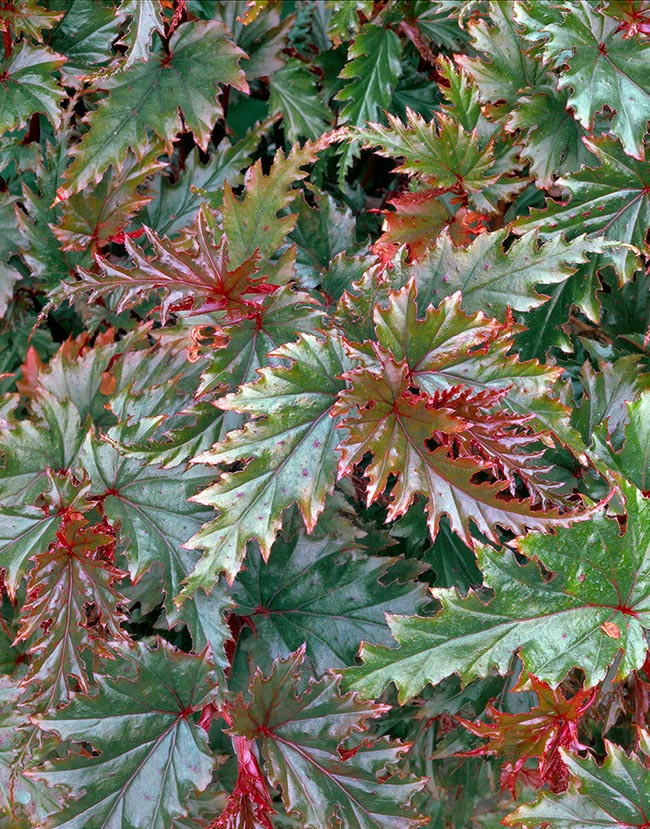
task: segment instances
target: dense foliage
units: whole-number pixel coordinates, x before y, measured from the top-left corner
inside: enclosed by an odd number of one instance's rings
[[[650,500],[650,293],[647,279],[650,184],[646,131],[650,117],[650,2],[646,0],[227,0],[2,0],[0,90],[0,513],[0,827],[87,829],[382,829],[650,827]]]

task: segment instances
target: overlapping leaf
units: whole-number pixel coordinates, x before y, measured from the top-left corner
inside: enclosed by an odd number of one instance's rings
[[[395,649],[367,646],[363,648],[364,666],[348,670],[346,687],[354,687],[371,697],[381,692],[387,683],[394,680],[403,699],[410,699],[429,682],[435,684],[455,672],[466,682],[489,673],[492,668],[505,672],[514,651],[518,651],[527,670],[555,687],[576,664],[584,671],[587,688],[601,681],[617,656],[616,677],[622,677],[643,665],[648,650],[643,629],[650,626],[650,592],[648,586],[650,523],[650,505],[634,487],[626,487],[628,516],[627,532],[621,536],[618,521],[601,514],[569,529],[559,528],[556,536],[529,535],[517,542],[518,549],[533,560],[521,566],[510,552],[499,552],[483,546],[479,552],[479,564],[495,596],[484,603],[476,594],[461,600],[453,590],[435,590],[444,607],[435,618],[393,617],[388,621],[400,646]],[[543,576],[536,558],[553,577]]]
[[[509,387],[475,389],[470,375],[452,385],[439,384],[438,378],[496,340],[502,332],[500,324],[479,314],[468,317],[457,309],[458,296],[436,309],[430,306],[423,321],[417,319],[416,286],[412,280],[403,290],[390,295],[388,310],[375,309],[376,331],[381,346],[355,351],[365,365],[344,375],[352,386],[341,393],[335,411],[346,416],[340,427],[347,432],[340,444],[339,475],[349,474],[369,451],[374,456],[364,472],[369,481],[367,493],[368,505],[384,492],[392,474],[397,477],[388,509],[389,521],[407,511],[417,492],[426,496],[429,530],[434,539],[443,513],[449,517],[452,529],[471,545],[470,520],[488,537],[497,540],[496,525],[522,533],[525,527],[543,529],[565,520],[558,511],[533,508],[537,501],[552,500],[558,485],[546,476],[548,469],[538,462],[542,452],[535,445],[540,437],[528,428],[529,418],[508,412],[503,403]],[[533,499],[521,500],[515,497],[514,474],[527,485]]]
[[[182,24],[174,33],[169,43],[169,55],[153,54],[147,62],[136,62],[129,68],[113,74],[101,82],[101,87],[110,93],[88,118],[89,130],[73,151],[74,160],[66,172],[65,184],[57,194],[61,201],[95,183],[109,166],[118,167],[131,149],[138,157],[142,156],[147,145],[147,129],[152,130],[162,140],[169,143],[184,128],[192,132],[198,144],[206,149],[215,120],[223,113],[217,99],[220,82],[247,91],[247,84],[237,61],[244,55],[229,39],[222,24],[215,21]]]
[[[192,792],[204,790],[211,781],[214,758],[208,748],[205,733],[191,717],[208,701],[211,688],[210,667],[205,658],[175,652],[161,643],[155,651],[141,644],[130,660],[137,671],[137,679],[122,678],[119,664],[101,680],[99,693],[93,697],[78,694],[68,706],[38,718],[39,727],[81,744],[92,744],[95,753],[78,752],[48,766],[37,775],[49,784],[65,786],[70,792],[63,810],[51,819],[51,826],[69,829],[83,824],[101,829],[122,829],[126,825],[139,829],[168,829],[174,818],[186,815],[186,800]]]
[[[638,757],[628,757],[620,747],[606,741],[607,756],[602,766],[597,765],[592,758],[581,758],[563,751],[563,759],[576,781],[569,791],[560,795],[542,794],[534,804],[523,804],[502,822],[508,826],[532,829],[551,825],[556,829],[604,829],[608,827],[642,827],[647,825],[647,816],[650,812],[649,782],[650,774]]]
[[[566,201],[557,203],[549,201],[545,211],[534,210],[531,215],[518,219],[513,226],[515,232],[539,229],[541,239],[564,232],[568,238],[573,238],[586,231],[590,236],[602,236],[608,239],[631,244],[643,249],[647,230],[650,225],[650,176],[647,163],[625,154],[619,141],[606,137],[598,139],[585,139],[586,146],[602,163],[597,167],[584,167],[578,173],[558,179],[558,184],[566,189],[571,197]]]
[[[264,556],[268,557],[272,543],[281,525],[283,510],[295,502],[299,505],[308,530],[313,529],[327,495],[334,487],[337,458],[334,448],[337,442],[336,419],[329,416],[343,382],[337,379],[349,365],[336,338],[331,335],[324,339],[305,333],[297,343],[283,346],[273,353],[275,357],[292,361],[291,368],[263,368],[259,381],[242,386],[238,392],[220,399],[220,408],[252,414],[256,419],[239,431],[229,433],[223,441],[196,459],[204,463],[227,464],[243,460],[248,462],[244,469],[234,472],[225,472],[215,484],[194,498],[198,503],[216,507],[221,514],[191,539],[187,546],[207,550],[186,583],[185,593],[204,587],[209,589],[220,571],[225,571],[232,582],[242,564],[248,540],[257,539]]]
[[[619,22],[597,10],[585,0],[572,3],[561,24],[551,23],[541,30],[543,35],[548,35],[543,47],[545,57],[554,68],[561,70],[558,82],[560,88],[572,88],[567,103],[585,129],[592,129],[596,115],[606,106],[615,112],[611,125],[612,132],[619,137],[625,152],[640,160],[644,158],[643,138],[650,118],[650,85],[646,70],[650,52],[650,44],[640,41],[632,49],[620,29]]]
[[[311,684],[302,694],[298,695],[299,668],[305,654],[300,650],[283,661],[277,661],[271,674],[266,678],[258,671],[248,688],[253,700],[246,705],[240,698],[232,712],[234,733],[250,738],[259,738],[270,781],[281,786],[286,811],[297,815],[306,829],[325,829],[335,818],[346,829],[405,829],[424,823],[410,806],[411,797],[423,786],[424,780],[385,777],[386,766],[396,761],[406,746],[383,739],[358,743],[347,752],[345,742],[354,732],[367,730],[367,720],[381,714],[386,709],[380,704],[360,702],[353,694],[339,695],[337,679],[329,678]]]
[[[330,537],[316,542],[299,535],[290,540],[277,539],[268,563],[253,555],[234,583],[232,595],[237,604],[237,613],[252,617],[256,632],[255,637],[248,640],[248,649],[255,664],[264,670],[270,669],[273,654],[285,657],[306,642],[306,653],[319,676],[331,669],[351,666],[360,641],[385,642],[388,632],[384,616],[386,612],[414,613],[426,600],[424,586],[407,580],[413,575],[406,568],[403,578],[399,561],[392,558],[374,557],[342,547],[340,543]]]
[[[259,257],[253,256],[238,266],[231,269],[228,243],[224,237],[217,243],[214,220],[206,210],[201,209],[194,224],[191,247],[180,249],[148,228],[144,230],[154,251],[153,257],[147,257],[142,249],[126,237],[124,243],[135,267],[127,268],[113,264],[107,257],[96,258],[103,272],[100,277],[86,271],[80,271],[84,281],[65,287],[69,297],[91,287],[91,300],[122,287],[123,292],[118,305],[119,310],[132,306],[156,289],[165,293],[160,308],[161,321],[164,325],[170,310],[190,309],[200,301],[200,311],[226,311],[233,320],[258,311],[266,296],[276,290],[276,286],[269,284],[264,277],[256,275]]]

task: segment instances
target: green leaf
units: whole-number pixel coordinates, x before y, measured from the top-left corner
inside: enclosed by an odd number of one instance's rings
[[[537,181],[537,186],[541,188],[550,188],[560,173],[572,173],[593,162],[592,155],[582,140],[588,135],[567,109],[568,92],[556,93],[553,89],[540,87],[534,94],[520,99],[517,108],[512,111],[506,124],[509,131],[520,130],[520,134],[516,141],[522,145],[521,156],[530,162],[530,169]]]
[[[502,101],[512,106],[516,105],[522,95],[533,89],[544,75],[544,71],[540,64],[528,55],[528,45],[524,43],[518,35],[514,20],[515,3],[511,0],[504,2],[490,2],[489,7],[489,15],[492,25],[483,19],[472,21],[468,26],[472,39],[472,45],[479,55],[471,58],[466,55],[458,56],[457,61],[461,67],[472,75],[478,86],[481,101],[495,103]]]
[[[220,84],[229,84],[239,90],[247,91],[247,84],[238,63],[242,53],[229,39],[222,24],[215,21],[182,24],[173,34],[169,44],[170,56],[162,54],[152,55],[146,63],[139,62],[102,80],[101,85],[109,94],[88,117],[88,131],[72,150],[73,160],[65,175],[65,186],[59,189],[57,198],[61,201],[97,182],[108,167],[118,168],[130,149],[141,159],[148,145],[147,128],[169,145],[180,130],[191,130],[198,145],[205,151],[215,122],[223,113],[217,98]]]
[[[293,143],[301,137],[315,139],[319,137],[331,120],[331,113],[320,98],[317,87],[317,78],[304,63],[296,59],[291,59],[271,77],[269,106],[272,113],[280,113],[283,117],[285,134],[289,142]]]
[[[5,463],[0,471],[0,500],[4,505],[21,507],[26,504],[33,504],[48,485],[47,476],[48,467],[54,470],[66,470],[74,467],[86,433],[80,421],[77,409],[68,401],[62,404],[50,393],[43,390],[32,404],[35,417],[31,420],[25,420],[3,433],[2,448]]]
[[[166,607],[170,623],[174,623],[178,617],[172,601],[180,589],[180,584],[194,566],[196,554],[185,548],[184,544],[209,516],[208,511],[188,501],[198,488],[206,486],[211,478],[203,468],[195,467],[182,472],[177,469],[168,470],[152,464],[122,457],[109,443],[90,437],[84,447],[81,460],[90,477],[92,484],[91,494],[101,498],[105,515],[114,526],[119,528],[118,536],[124,543],[129,572],[133,581],[137,581],[151,566],[162,567]]]
[[[509,234],[508,230],[504,229],[480,235],[468,247],[456,247],[447,233],[440,234],[435,245],[410,271],[419,287],[420,304],[429,304],[437,297],[460,290],[462,294],[462,307],[467,312],[483,311],[501,320],[505,319],[507,309],[524,312],[541,305],[549,298],[535,289],[541,285],[552,285],[569,280],[576,271],[577,265],[588,261],[587,254],[606,251],[609,245],[601,239],[589,240],[583,235],[567,243],[558,232],[545,245],[539,246],[537,234],[528,233],[505,249],[504,243]]]
[[[620,32],[619,21],[607,16],[584,0],[572,3],[562,24],[552,23],[541,30],[549,36],[543,46],[545,58],[554,69],[561,70],[558,82],[559,89],[570,87],[572,91],[566,104],[573,109],[576,118],[586,130],[592,130],[596,116],[607,106],[615,112],[611,125],[611,131],[620,138],[624,151],[642,161],[644,157],[643,140],[650,117],[650,84],[647,73],[647,65],[650,54],[650,44],[637,39],[631,41]]]
[[[311,209],[305,201],[301,202],[297,225],[289,237],[297,243],[296,264],[296,271],[299,283],[303,287],[314,287],[320,284],[322,273],[338,255],[356,248],[356,223],[352,212],[347,208],[338,208],[333,198],[326,192],[319,197],[315,207]]]
[[[250,15],[250,7],[246,0],[219,0],[208,4],[208,14],[224,22],[233,35],[236,45],[246,53],[242,66],[249,81],[265,77],[271,77],[282,68],[286,60],[284,51],[288,46],[288,41],[294,18],[291,14],[281,14],[281,5],[274,0],[267,3],[257,4],[254,14]]]
[[[26,180],[23,184],[22,210],[17,211],[17,224],[20,237],[21,255],[30,270],[32,278],[44,283],[49,289],[58,286],[60,282],[74,274],[77,264],[89,265],[91,260],[90,256],[74,252],[63,251],[51,228],[60,218],[61,207],[52,208],[65,166],[68,160],[67,141],[68,136],[66,132],[61,132],[58,143],[48,148],[36,168],[37,175],[35,187],[28,186]]]
[[[339,76],[347,82],[335,96],[335,100],[345,103],[340,114],[340,123],[360,126],[370,121],[377,121],[389,107],[393,90],[402,72],[400,60],[401,52],[401,42],[393,31],[368,23],[361,27],[348,51],[348,61]],[[344,148],[339,178],[343,176],[358,152],[354,141]]]
[[[449,103],[442,106],[450,117],[464,129],[466,133],[471,133],[479,124],[481,117],[481,112],[478,87],[472,77],[455,64],[448,58],[440,56],[437,62],[437,69],[443,81],[443,93]]]
[[[124,68],[128,68],[138,61],[147,61],[151,51],[151,41],[155,31],[164,36],[164,26],[162,18],[162,11],[160,0],[122,0],[119,9],[120,14],[128,15],[131,19],[126,32],[119,41],[127,47],[126,57]]]
[[[479,565],[494,596],[485,603],[475,594],[461,600],[453,590],[433,589],[444,608],[433,618],[391,617],[388,622],[400,646],[396,649],[363,646],[364,666],[346,671],[346,686],[370,696],[380,693],[389,681],[397,683],[402,701],[417,695],[427,682],[435,684],[455,672],[466,683],[495,669],[504,674],[514,651],[518,651],[527,671],[555,687],[575,665],[581,666],[587,687],[600,683],[617,656],[616,678],[621,678],[642,665],[648,651],[643,628],[650,626],[650,590],[648,586],[650,527],[650,505],[637,490],[624,484],[628,510],[627,532],[621,536],[619,523],[601,513],[570,529],[559,528],[555,537],[533,533],[517,541],[517,548],[532,561],[520,566],[511,552],[479,548]],[[542,574],[537,561],[553,574],[552,578]]]
[[[504,819],[503,823],[509,826],[520,826],[530,829],[552,825],[554,829],[604,829],[608,827],[641,827],[647,824],[647,816],[650,811],[650,773],[637,756],[628,757],[621,748],[606,740],[607,757],[601,767],[591,757],[581,758],[560,749],[562,757],[575,781],[568,791],[559,795],[543,792],[534,804],[524,804]]]
[[[280,149],[276,154],[268,175],[264,175],[260,160],[247,169],[244,181],[244,196],[240,199],[236,197],[230,185],[226,183],[223,195],[223,228],[229,243],[230,253],[233,265],[239,265],[258,251],[263,264],[278,252],[295,226],[298,215],[285,212],[297,196],[294,185],[305,178],[308,173],[300,168],[317,160],[317,153],[339,139],[340,135],[336,132],[325,135],[313,142],[306,142],[304,146],[295,145],[287,156]],[[269,275],[282,274],[282,263],[291,264],[292,256],[286,261],[286,257],[273,265]],[[277,216],[282,210],[283,216]]]
[[[557,184],[567,189],[571,199],[559,203],[548,201],[546,211],[535,210],[528,216],[519,218],[512,227],[516,233],[539,228],[540,238],[549,238],[563,232],[570,238],[585,232],[590,236],[599,236],[631,244],[646,250],[645,236],[650,222],[650,175],[647,162],[637,160],[625,154],[619,141],[605,136],[599,139],[584,139],[586,147],[596,155],[601,163],[598,168],[585,167],[575,174],[560,178]]]
[[[116,57],[106,46],[117,38],[123,17],[114,7],[113,3],[100,0],[89,5],[83,0],[58,0],[53,4],[65,9],[65,15],[52,31],[50,45],[68,59],[63,71],[67,85],[79,86],[90,73],[113,62]]]
[[[402,163],[395,168],[396,172],[422,175],[428,183],[445,190],[457,188],[466,192],[476,193],[496,182],[500,174],[489,173],[493,163],[493,141],[488,142],[484,147],[479,147],[477,131],[466,133],[461,125],[442,113],[437,114],[434,120],[428,122],[421,116],[409,111],[407,124],[403,124],[395,117],[388,114],[389,127],[373,124],[354,133],[362,138],[366,147],[379,146],[381,156],[403,158]]]
[[[337,678],[329,677],[311,685],[298,696],[299,670],[305,652],[301,649],[283,661],[276,661],[272,672],[266,679],[258,671],[250,684],[251,703],[246,704],[239,698],[233,712],[233,732],[251,739],[259,737],[270,783],[281,786],[284,803],[288,813],[296,815],[305,829],[325,829],[336,820],[343,829],[407,829],[423,822],[410,805],[411,798],[423,785],[424,781],[413,778],[385,777],[386,766],[397,762],[406,746],[383,739],[355,747],[344,760],[345,741],[356,731],[366,731],[368,719],[379,716],[385,709],[383,705],[359,702],[353,694],[339,695]]]
[[[650,489],[650,393],[644,390],[636,400],[627,403],[627,417],[629,421],[624,432],[625,437],[622,447],[615,449],[610,441],[610,430],[606,421],[601,424],[593,431],[594,453],[608,468],[621,474],[646,494]]]
[[[319,677],[331,669],[350,667],[361,640],[387,644],[390,636],[384,617],[385,613],[415,613],[427,598],[424,585],[402,579],[399,559],[367,556],[354,550],[346,549],[335,539],[311,540],[300,534],[290,540],[276,539],[269,562],[264,563],[259,556],[252,556],[233,585],[232,596],[237,604],[236,614],[252,617],[257,635],[247,640],[247,650],[253,663],[267,671],[276,656],[285,657],[305,643],[307,655]]]
[[[61,118],[60,104],[65,96],[63,88],[57,83],[54,74],[65,62],[66,58],[45,46],[35,48],[26,41],[19,44],[9,57],[0,62],[0,68],[3,78],[0,88],[0,130],[7,131],[23,126],[35,112],[43,113],[54,126],[58,128]]]
[[[635,355],[626,355],[612,363],[600,361],[596,372],[588,361],[583,366],[580,373],[580,380],[584,388],[584,392],[580,407],[575,412],[572,423],[580,431],[587,446],[591,443],[592,436],[596,428],[603,424],[611,444],[619,448],[623,441],[624,431],[629,419],[626,403],[634,401],[638,402],[640,395],[649,389],[650,377],[640,372],[639,357]],[[599,429],[599,435],[604,433]]]
[[[343,382],[337,378],[349,365],[336,338],[331,335],[324,339],[305,333],[296,343],[284,345],[272,354],[275,358],[291,360],[292,366],[260,369],[260,379],[219,400],[219,408],[250,414],[256,418],[239,431],[229,433],[223,441],[195,460],[211,464],[230,464],[241,460],[248,461],[243,470],[224,473],[214,485],[193,498],[199,503],[216,507],[221,513],[188,542],[188,547],[207,550],[186,583],[182,596],[190,594],[200,586],[209,589],[220,571],[225,571],[231,583],[242,566],[247,540],[256,539],[265,558],[269,556],[272,544],[282,523],[282,511],[295,502],[300,507],[307,529],[311,532],[335,481],[337,458],[334,449],[338,440],[337,421],[330,413]]]
[[[191,717],[208,701],[211,688],[210,667],[205,658],[175,652],[161,642],[154,652],[141,643],[128,660],[138,669],[136,680],[120,677],[120,662],[99,681],[100,692],[95,696],[76,695],[68,706],[37,718],[39,728],[59,734],[62,738],[93,746],[95,754],[89,757],[88,752],[72,754],[60,761],[48,764],[37,776],[49,784],[66,786],[70,791],[64,809],[50,820],[53,827],[69,829],[82,825],[105,829],[168,829],[173,819],[187,814],[186,801],[191,793],[205,789],[211,781],[214,758],[207,746],[207,736]]]
[[[14,291],[15,283],[23,276],[16,268],[8,264],[8,260],[19,253],[19,241],[16,237],[16,221],[15,206],[18,198],[4,193],[0,199],[0,262],[2,266],[2,275],[0,279],[0,317],[4,316]]]
[[[126,227],[131,219],[152,197],[149,193],[148,180],[167,166],[159,157],[163,152],[162,142],[156,141],[144,150],[140,159],[130,152],[118,171],[110,168],[91,192],[77,193],[63,203],[59,222],[50,226],[51,231],[60,243],[63,251],[82,251],[91,246],[95,249],[103,247]]]

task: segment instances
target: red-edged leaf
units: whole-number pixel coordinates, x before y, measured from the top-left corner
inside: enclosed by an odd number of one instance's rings
[[[304,658],[304,646],[285,660],[277,660],[270,675],[264,678],[258,670],[249,686],[252,701],[246,704],[240,696],[232,709],[233,731],[236,735],[260,741],[270,783],[280,786],[287,811],[298,816],[303,829],[326,829],[336,824],[343,829],[407,829],[426,823],[410,807],[411,797],[424,785],[424,780],[386,776],[386,766],[396,762],[408,746],[381,739],[374,743],[356,739],[352,745],[347,743],[353,732],[367,731],[369,719],[377,717],[387,710],[387,705],[360,701],[355,694],[341,695],[338,689],[339,679],[331,676],[309,685],[302,695],[298,693],[300,678],[299,670]]]
[[[267,296],[277,290],[277,286],[267,283],[265,276],[256,276],[259,256],[255,254],[231,271],[229,265],[229,246],[224,236],[217,241],[214,219],[206,208],[201,208],[184,247],[159,236],[149,228],[145,228],[146,236],[154,251],[153,256],[147,257],[142,249],[128,238],[124,238],[125,248],[136,265],[132,269],[113,264],[109,259],[98,255],[96,258],[102,272],[100,276],[81,270],[82,282],[64,288],[68,296],[76,296],[91,287],[91,301],[121,288],[123,292],[117,310],[123,310],[143,300],[153,291],[160,290],[164,296],[160,306],[161,321],[164,325],[169,313],[174,310],[198,308],[198,312],[226,311],[229,320],[234,321],[253,315],[260,310]]]
[[[109,642],[127,641],[125,634],[120,628],[116,608],[119,598],[113,587],[114,582],[122,579],[126,574],[115,568],[112,563],[115,539],[108,526],[91,527],[80,515],[67,522],[57,534],[56,543],[46,552],[38,555],[28,583],[27,600],[22,610],[22,623],[15,641],[20,642],[36,637],[30,649],[33,658],[25,683],[38,683],[51,705],[69,699],[70,677],[81,690],[88,691],[88,676],[82,653],[87,649],[100,656],[112,657],[106,646]]]

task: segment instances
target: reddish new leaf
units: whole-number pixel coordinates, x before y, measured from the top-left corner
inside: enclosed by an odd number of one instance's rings
[[[551,791],[558,792],[566,790],[569,779],[569,773],[559,748],[574,752],[585,749],[578,738],[578,726],[584,714],[594,701],[597,689],[582,690],[569,699],[565,698],[559,688],[554,689],[534,676],[530,676],[531,685],[538,698],[537,704],[530,711],[514,714],[500,712],[490,702],[485,709],[492,722],[472,722],[459,718],[464,727],[477,736],[487,739],[489,743],[469,753],[497,755],[505,760],[501,777],[502,788],[509,788],[514,798],[517,779],[519,775],[530,783],[537,785],[549,784]],[[537,770],[526,768],[526,763],[531,757],[539,761]]]
[[[255,753],[253,741],[241,736],[234,736],[232,740],[238,763],[238,777],[234,788],[222,813],[208,825],[208,829],[272,829],[271,817],[274,813],[268,788]]]
[[[147,257],[143,250],[126,236],[123,243],[135,264],[131,269],[113,264],[109,259],[98,255],[96,259],[102,271],[101,277],[80,269],[83,281],[72,286],[64,286],[68,296],[76,296],[91,288],[90,300],[112,293],[118,288],[124,289],[117,307],[120,311],[132,306],[148,297],[152,291],[160,291],[164,294],[160,307],[161,322],[164,324],[170,311],[189,310],[198,306],[197,313],[225,311],[230,322],[252,316],[261,309],[267,296],[277,290],[277,286],[267,283],[265,276],[256,276],[259,257],[256,253],[233,270],[229,269],[229,246],[224,236],[217,240],[214,219],[206,208],[201,208],[184,246],[159,237],[151,228],[145,228],[146,236],[154,251],[153,256]]]

